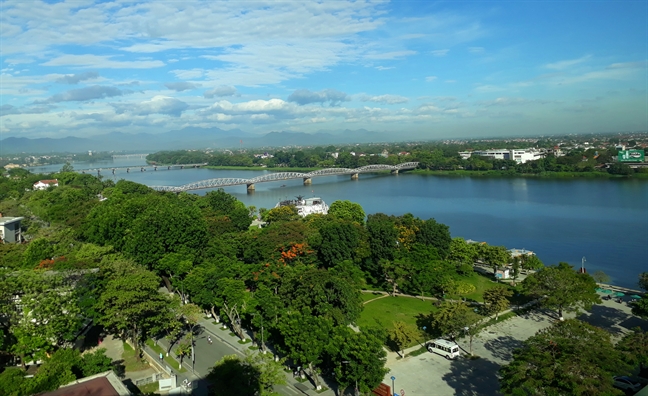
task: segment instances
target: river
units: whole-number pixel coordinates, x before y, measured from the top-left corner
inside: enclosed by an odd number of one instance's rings
[[[563,261],[579,267],[584,256],[587,272],[601,270],[608,274],[616,285],[637,289],[638,273],[648,270],[648,184],[647,180],[589,179],[482,178],[438,176],[403,173],[398,175],[382,174],[361,174],[359,180],[350,180],[350,176],[313,177],[311,186],[304,186],[301,179],[256,184],[256,191],[248,195],[245,185],[227,187],[223,189],[249,206],[271,208],[280,200],[298,195],[319,196],[329,204],[336,200],[349,200],[361,204],[367,214],[380,212],[388,214],[401,215],[408,212],[423,219],[433,218],[450,226],[452,235],[512,248],[524,248],[534,251],[545,264],[554,264]],[[211,178],[231,177],[252,178],[268,171],[232,171],[203,169],[163,170],[141,172],[136,168],[129,173],[124,170],[117,170],[114,180],[123,178],[147,185],[178,185]],[[98,166],[134,166],[145,164],[143,159],[125,159],[92,164],[84,163],[71,164],[78,170]],[[50,172],[59,170],[61,165],[32,168],[33,172]],[[209,190],[198,190],[196,194],[204,194]],[[104,176],[114,178],[108,170]]]

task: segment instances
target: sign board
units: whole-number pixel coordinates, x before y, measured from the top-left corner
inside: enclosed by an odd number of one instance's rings
[[[377,388],[372,391],[372,395],[377,396],[391,396],[391,387],[383,383],[381,383]]]
[[[618,152],[618,162],[644,162],[645,158],[645,154],[644,150],[637,150],[631,149],[633,150],[623,150]]]

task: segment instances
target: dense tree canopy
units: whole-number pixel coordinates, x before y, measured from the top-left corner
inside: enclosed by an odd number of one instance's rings
[[[627,373],[628,366],[624,363],[622,354],[614,348],[609,334],[603,330],[576,319],[569,319],[542,330],[524,342],[522,347],[514,352],[513,361],[500,370],[502,391],[506,394],[521,395],[623,395],[623,392],[612,387],[612,376]]]
[[[545,267],[537,272],[530,275],[523,281],[522,285],[526,293],[536,298],[539,298],[542,305],[550,308],[557,309],[559,317],[563,318],[563,311],[572,311],[582,308],[587,309],[591,308],[592,304],[601,302],[600,296],[596,292],[597,284],[589,274],[579,273],[566,263],[560,263],[556,266],[551,266]]]

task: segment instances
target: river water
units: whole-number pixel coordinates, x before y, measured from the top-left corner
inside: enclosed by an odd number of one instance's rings
[[[300,195],[322,197],[329,205],[336,200],[349,200],[361,204],[367,214],[380,212],[388,214],[401,215],[408,212],[423,219],[433,218],[450,226],[452,235],[512,248],[524,248],[534,251],[545,264],[557,264],[560,260],[580,267],[583,256],[588,273],[603,269],[612,279],[612,283],[626,287],[637,288],[638,273],[648,270],[648,180],[617,180],[450,177],[402,173],[397,175],[385,174],[361,174],[359,180],[350,180],[350,176],[313,177],[311,186],[304,186],[301,179],[256,184],[256,191],[248,195],[245,185],[225,187],[225,191],[233,195],[248,206],[271,208],[280,200]],[[114,177],[108,170],[102,172],[106,177],[130,180],[150,186],[159,185],[176,186],[205,179],[230,177],[251,178],[269,172],[248,170],[231,171],[202,169],[164,170],[140,172],[138,167],[128,172],[118,169]],[[73,163],[76,170],[101,166],[135,166],[144,164],[143,159],[128,159],[92,164]],[[35,172],[52,172],[61,169],[61,164],[31,169]],[[196,194],[205,194],[208,190],[197,190]]]

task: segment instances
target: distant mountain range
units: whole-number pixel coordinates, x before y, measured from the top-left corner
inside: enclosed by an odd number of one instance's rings
[[[217,128],[206,128],[188,127],[183,129],[156,134],[128,134],[120,132],[113,132],[86,138],[68,137],[56,139],[50,138],[38,138],[34,139],[11,137],[0,140],[0,155],[20,153],[51,153],[97,151],[141,151],[150,152],[164,150],[219,148],[236,148],[241,147],[249,148],[338,144],[384,142],[395,140],[394,135],[361,129],[357,130],[346,130],[334,133],[328,131],[311,134],[299,132],[271,132],[264,135],[253,135],[237,129],[233,130],[224,130]]]

